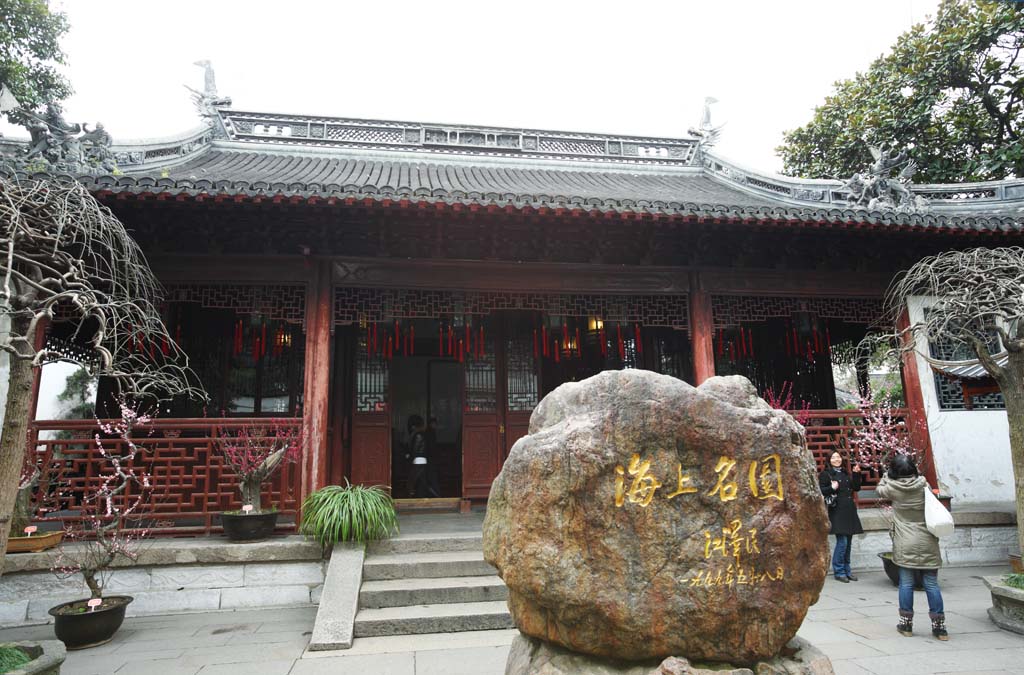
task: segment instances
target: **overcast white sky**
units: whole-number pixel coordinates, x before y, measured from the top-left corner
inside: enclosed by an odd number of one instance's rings
[[[910,26],[935,13],[939,0],[859,0],[855,2],[808,0],[690,2],[633,0],[617,3],[518,0],[514,2],[411,2],[176,0],[160,3],[131,0],[62,0],[53,4],[67,12],[72,28],[63,42],[75,95],[65,103],[66,119],[75,122],[102,122],[116,139],[169,136],[199,124],[184,84],[202,89],[202,71],[191,63],[204,58],[214,63],[219,93],[233,98],[235,109],[402,120],[679,137],[698,122],[705,95],[719,98],[712,121],[727,122],[718,149],[723,156],[764,171],[782,168],[773,151],[783,131],[805,123],[836,81],[864,69]]]

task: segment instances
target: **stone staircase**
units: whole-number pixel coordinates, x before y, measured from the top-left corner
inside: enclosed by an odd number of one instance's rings
[[[506,603],[507,589],[492,567],[483,560],[482,539],[479,533],[407,536],[371,543],[366,554],[354,628],[355,638],[505,629],[514,627]]]

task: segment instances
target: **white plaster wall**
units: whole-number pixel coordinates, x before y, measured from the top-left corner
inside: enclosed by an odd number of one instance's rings
[[[940,410],[932,368],[920,354],[929,352],[927,342],[919,335],[916,358],[927,418],[937,476],[953,497],[953,507],[980,506],[1013,511],[1015,502],[1006,411],[977,410],[971,411]],[[908,307],[911,324],[923,320],[924,309],[929,303],[927,298],[911,298]]]

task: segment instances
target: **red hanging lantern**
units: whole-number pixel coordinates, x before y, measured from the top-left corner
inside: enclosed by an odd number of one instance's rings
[[[747,330],[747,336],[749,344],[748,353],[750,358],[754,359],[754,348],[753,343],[752,330]]]
[[[458,341],[458,360],[460,363],[464,362],[465,353],[464,352],[464,343],[461,337]]]
[[[815,320],[813,327],[813,337],[815,353],[821,353],[821,345],[817,326],[817,322]]]
[[[617,326],[617,343],[618,349],[619,359],[623,361],[625,360],[625,352],[623,338],[622,339],[621,322]]]
[[[643,349],[642,344],[642,339],[640,326],[637,322],[634,326],[635,342],[636,350],[638,354],[642,354]]]
[[[546,326],[542,323],[541,330],[541,343],[543,347],[543,356],[549,356],[549,351]]]
[[[746,357],[746,345],[744,329],[741,325],[738,330],[740,347],[739,348],[739,353],[741,357]]]
[[[568,327],[567,323],[563,323],[562,327],[563,329],[562,345],[564,346],[569,344],[569,336]]]
[[[600,345],[602,357],[607,358],[607,341],[606,330],[604,327],[603,322],[599,332]]]
[[[452,325],[450,324],[448,328],[448,356],[455,356],[455,351],[454,330]]]
[[[168,340],[166,336],[163,336],[161,342],[161,351],[164,356],[166,356],[170,353]]]
[[[552,342],[554,353],[554,359],[555,363],[560,363],[560,358],[559,356],[560,352],[558,340],[557,339]]]
[[[723,336],[724,330],[720,328],[718,332],[717,353],[718,356],[724,356],[724,340]]]
[[[797,356],[801,356],[801,348],[802,346],[798,337],[797,332],[795,327],[791,327],[792,335],[793,339],[793,343],[795,346]]]

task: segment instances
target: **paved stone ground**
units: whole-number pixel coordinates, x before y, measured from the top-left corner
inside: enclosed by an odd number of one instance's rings
[[[358,675],[501,675],[514,630],[444,635],[357,639],[352,651],[303,654],[312,629],[315,608],[210,613],[128,619],[111,644],[70,654],[62,672],[66,675],[149,673],[156,675]],[[837,674],[909,675],[942,673],[975,674],[1024,674],[1024,637],[998,629],[986,616],[991,598],[980,577],[1006,572],[1001,566],[946,569],[940,573],[951,639],[943,644],[931,638],[924,593],[915,593],[919,618],[913,639],[896,635],[896,591],[882,572],[863,572],[859,582],[842,585],[829,578],[819,603],[812,607],[800,633],[832,657]],[[0,640],[51,638],[52,628],[47,626],[0,630]]]

